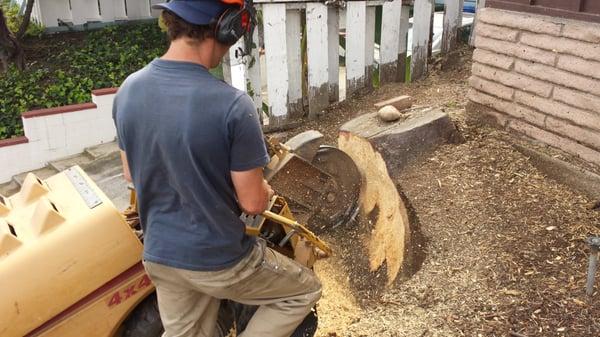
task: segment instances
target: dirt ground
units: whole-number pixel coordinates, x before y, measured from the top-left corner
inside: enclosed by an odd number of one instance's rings
[[[593,201],[546,177],[531,164],[527,157],[515,150],[508,135],[492,128],[470,126],[464,120],[471,51],[465,47],[461,53],[462,62],[453,69],[439,70],[440,66],[426,79],[411,85],[395,84],[385,86],[362,98],[342,103],[317,120],[289,133],[294,134],[304,129],[314,128],[323,132],[331,143],[335,143],[339,126],[354,116],[373,111],[372,102],[403,94],[413,95],[417,104],[441,107],[449,112],[464,138],[464,143],[446,145],[400,172],[391,172],[415,216],[412,230],[423,237],[414,239],[423,261],[388,288],[382,280],[385,270],[370,273],[361,269],[360,238],[369,219],[364,219],[326,237],[338,251],[335,257],[319,262],[316,269],[324,284],[324,294],[319,306],[320,320],[317,336],[415,336],[600,336],[600,293],[588,302],[584,293],[588,254],[584,239],[600,231],[600,212],[589,209]],[[350,244],[346,240],[353,237],[358,241]]]

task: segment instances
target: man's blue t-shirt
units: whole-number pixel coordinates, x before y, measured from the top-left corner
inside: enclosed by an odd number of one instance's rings
[[[126,152],[132,178],[137,192],[141,224],[144,231],[144,258],[149,261],[183,269],[207,271],[227,268],[246,256],[255,240],[244,233],[244,223],[239,219],[240,211],[229,171],[242,171],[265,166],[269,161],[256,109],[249,96],[212,76],[204,66],[192,63],[156,59],[144,68],[128,77],[120,88],[114,101],[113,112],[120,148]]]

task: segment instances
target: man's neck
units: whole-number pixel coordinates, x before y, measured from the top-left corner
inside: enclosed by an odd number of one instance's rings
[[[166,60],[188,62],[199,64],[208,69],[211,67],[211,49],[209,45],[203,46],[209,41],[205,41],[198,43],[190,43],[186,38],[181,38],[171,42],[168,51],[160,58]]]

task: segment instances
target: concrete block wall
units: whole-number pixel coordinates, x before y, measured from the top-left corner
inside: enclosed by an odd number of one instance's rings
[[[47,109],[29,111],[22,114],[22,118],[25,136],[0,140],[0,184],[9,181],[14,175],[44,167],[48,162],[81,153],[85,148],[115,140],[116,132],[112,118],[112,105],[117,88],[110,88],[92,91],[92,102]]]
[[[475,35],[475,47],[468,99],[485,107],[484,113],[495,118],[496,122],[503,127],[539,141],[600,166],[600,24],[495,9],[485,8],[479,12]]]

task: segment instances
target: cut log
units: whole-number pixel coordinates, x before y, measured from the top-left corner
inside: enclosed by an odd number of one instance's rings
[[[410,247],[411,227],[407,209],[396,186],[395,177],[399,170],[417,157],[429,152],[441,144],[458,140],[459,135],[448,115],[438,110],[421,108],[409,111],[406,118],[394,123],[386,123],[379,120],[376,113],[365,114],[348,122],[341,127],[337,145],[353,159],[361,173],[362,179],[362,187],[360,199],[363,216],[367,217],[377,209],[377,218],[365,248],[369,258],[369,267],[372,272],[386,266],[388,286],[395,281],[407,259],[405,247]]]
[[[397,172],[413,160],[429,152],[441,144],[459,142],[461,138],[453,123],[447,114],[438,109],[418,107],[403,112],[403,118],[395,123],[387,123],[379,120],[376,113],[364,114],[344,124],[340,129],[340,137],[348,133],[367,140],[373,146],[375,150],[381,153],[391,174]]]
[[[403,95],[402,96],[398,96],[393,98],[376,103],[373,105],[377,108],[381,108],[388,105],[391,105],[401,111],[407,109],[411,108],[413,104],[413,99],[411,96]]]

